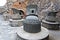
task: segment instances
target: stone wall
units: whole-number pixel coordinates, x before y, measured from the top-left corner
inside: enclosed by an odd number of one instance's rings
[[[53,2],[53,3],[58,5],[58,10],[60,5],[60,0],[29,0],[29,3],[27,4],[37,4],[38,6],[38,13],[40,18],[44,18],[45,17],[48,10],[52,9],[51,6],[51,2]],[[10,6],[11,3],[12,4],[12,2],[18,1],[16,0],[8,0],[8,2],[11,2],[7,4],[9,5],[7,6],[5,4],[5,6],[7,10]],[[1,10],[0,8],[0,12],[4,10],[5,9]]]
[[[39,12],[38,10],[39,14],[38,12],[39,15],[39,19],[40,17],[41,19],[45,17],[48,12],[49,11],[53,11],[51,10],[57,9],[54,11],[56,11],[60,10],[60,0],[30,0],[29,3],[29,4],[33,4],[31,3],[36,4],[37,4],[39,8],[38,7]],[[57,15],[57,16],[60,20],[60,11]],[[53,7],[54,5],[54,9]]]

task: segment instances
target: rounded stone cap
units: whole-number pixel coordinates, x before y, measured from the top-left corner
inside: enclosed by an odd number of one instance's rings
[[[40,32],[41,28],[41,23],[38,18],[39,17],[33,16],[27,16],[25,20],[23,21],[24,29],[26,32],[35,33]]]
[[[59,12],[55,12],[51,11],[52,12],[49,12],[45,18],[46,21],[52,22],[56,22],[57,21],[56,14]]]

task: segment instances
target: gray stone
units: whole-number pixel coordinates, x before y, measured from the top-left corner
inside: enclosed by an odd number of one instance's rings
[[[31,4],[27,6],[27,14],[26,15],[34,14],[37,15],[38,10],[38,6],[34,4]]]
[[[60,26],[59,22],[49,22],[45,20],[42,20],[42,26],[48,29],[53,30],[59,30],[59,24]]]
[[[26,32],[32,33],[36,33],[41,31],[41,23],[38,18],[39,17],[33,16],[27,16],[25,20],[23,21],[24,29]]]
[[[59,12],[49,12],[45,18],[46,21],[52,22],[57,21],[56,14]]]
[[[42,20],[42,26],[47,28],[50,29],[54,30],[58,30],[59,28],[60,23],[58,22],[56,16],[57,12],[52,12],[48,13],[46,17],[44,17],[46,18]]]

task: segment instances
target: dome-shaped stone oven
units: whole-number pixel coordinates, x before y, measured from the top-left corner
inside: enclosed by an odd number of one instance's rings
[[[45,18],[45,19],[42,20],[42,26],[43,26],[49,29],[54,30],[59,30],[59,27],[60,23],[59,23],[57,18],[56,15],[58,12],[59,11],[52,11],[50,12],[49,12]]]
[[[37,6],[32,4],[33,5],[28,5],[27,10],[27,14],[23,22],[23,27],[22,25],[17,33],[19,39],[17,39],[20,40],[20,39],[23,40],[48,40],[49,38],[48,39],[49,34],[48,30],[45,28],[41,26],[41,22],[38,17],[37,12],[36,8],[37,10]]]

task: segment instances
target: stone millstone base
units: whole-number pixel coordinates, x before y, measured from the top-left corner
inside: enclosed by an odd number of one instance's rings
[[[19,28],[17,32],[17,40],[49,40],[49,33],[47,29],[43,27],[41,28],[41,32],[37,33],[30,33],[26,32],[23,30],[23,26]]]
[[[17,36],[17,40],[29,40],[27,39],[21,38],[18,34]],[[35,39],[38,40],[49,40],[49,36],[45,37],[47,38],[41,39]],[[33,39],[32,38],[32,40],[33,40]]]
[[[57,22],[50,22],[43,20],[42,21],[42,26],[49,29],[54,30],[59,30],[59,23]]]

